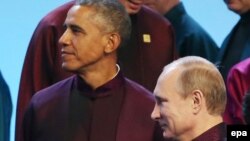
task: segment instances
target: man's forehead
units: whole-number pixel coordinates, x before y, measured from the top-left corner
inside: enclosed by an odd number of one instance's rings
[[[74,5],[69,9],[68,14],[69,14],[73,13],[81,8],[81,6],[79,5]]]
[[[174,85],[173,81],[174,82],[175,82],[180,73],[180,69],[179,69],[176,67],[173,67],[165,69],[164,70],[161,74],[158,80],[158,84],[159,83],[162,85],[166,85],[167,82],[167,84],[170,83],[170,85]]]
[[[164,70],[158,79],[157,84],[155,88],[154,93],[157,95],[162,95],[163,91],[164,93],[170,90],[172,90],[173,91],[176,87],[178,78],[180,74],[180,70],[175,68],[172,69]]]
[[[79,5],[75,5],[73,6],[69,9],[69,10],[67,14],[67,16],[78,15],[79,13],[79,16],[85,15],[93,12],[92,8],[93,9],[91,6]]]
[[[165,82],[164,84],[163,80],[158,80],[156,87],[155,86],[154,92],[153,92],[155,97],[163,97],[161,96],[164,92],[165,94],[166,89]]]
[[[71,22],[74,21],[74,22],[77,21],[90,21],[91,16],[91,12],[92,14],[93,12],[91,9],[90,11],[90,7],[77,5],[75,5],[71,7],[67,14],[67,16],[65,20],[65,23]],[[87,19],[89,20],[86,20]]]

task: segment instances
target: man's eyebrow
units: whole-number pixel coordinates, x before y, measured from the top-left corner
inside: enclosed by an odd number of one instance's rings
[[[65,22],[64,26],[66,27],[70,27],[68,28],[75,30],[85,33],[87,32],[82,28],[79,26],[75,24],[66,24]]]
[[[68,26],[72,28],[83,30],[80,26],[73,24],[69,24]]]
[[[169,101],[167,100],[169,99],[161,97],[157,95],[154,96],[157,102],[165,101]]]

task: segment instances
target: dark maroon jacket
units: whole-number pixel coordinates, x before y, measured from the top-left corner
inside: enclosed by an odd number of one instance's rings
[[[70,118],[68,117],[73,116],[69,113],[72,109],[70,105],[70,97],[75,94],[74,91],[79,90],[80,94],[93,101],[102,100],[117,95],[122,95],[122,102],[118,120],[116,127],[115,141],[158,141],[163,140],[162,133],[156,131],[156,123],[149,117],[153,109],[154,103],[153,95],[147,90],[133,81],[126,79],[120,74],[113,79],[94,91],[99,91],[99,96],[102,95],[99,99],[95,97],[90,97],[94,90],[89,90],[79,81],[80,79],[75,75],[40,91],[35,95],[33,96],[28,109],[24,117],[24,126],[23,124],[25,141],[88,141],[88,139],[84,140],[85,128],[80,128],[83,126],[82,121],[89,115],[83,114],[83,117],[75,124],[79,124],[73,128],[70,128],[69,123],[71,126]],[[94,122],[100,128],[96,133],[95,131],[93,138],[98,138],[90,141],[111,141],[105,138],[105,130],[108,130],[109,126],[102,126],[105,125],[110,125],[115,123],[113,121],[103,120],[100,122],[98,117],[94,117],[99,121]],[[109,108],[104,111],[100,111],[104,116],[114,108]],[[83,95],[83,90],[89,91],[90,95],[87,94]],[[98,140],[99,136],[103,136],[103,138]],[[104,108],[108,103],[104,103]],[[93,126],[91,130],[95,130]],[[69,131],[73,129],[73,132]],[[93,123],[93,117],[92,122]]]
[[[200,135],[191,141],[227,141],[227,128],[225,123],[223,122],[221,123],[220,123],[212,127],[205,132]]]
[[[21,132],[22,134],[21,128],[23,117],[24,112],[32,96],[39,90],[48,86],[52,85],[52,84],[70,76],[71,74],[66,72],[62,70],[61,65],[61,52],[60,54],[61,46],[57,43],[60,37],[64,31],[63,24],[67,14],[68,9],[74,4],[74,2],[70,2],[56,9],[50,13],[41,20],[34,33],[31,40],[27,50],[26,55],[23,66],[19,88],[18,98],[17,102],[16,121],[16,128],[15,141],[24,141],[21,137]]]
[[[24,112],[32,96],[38,91],[72,75],[61,68],[62,61],[61,58],[61,46],[57,43],[64,30],[63,25],[67,12],[74,2],[72,1],[54,10],[41,20],[33,35],[28,48],[25,59],[21,76],[18,98],[16,124],[16,141],[22,141],[20,138],[21,128]],[[131,39],[127,46],[123,48],[119,55],[119,63],[125,76],[137,82],[152,91],[154,88],[158,77],[161,72],[163,67],[174,60],[176,58],[173,32],[172,27],[169,22],[160,15],[145,7],[143,7],[138,14],[131,16],[133,29]],[[144,42],[143,35],[145,34],[150,35],[151,41],[150,43]]]

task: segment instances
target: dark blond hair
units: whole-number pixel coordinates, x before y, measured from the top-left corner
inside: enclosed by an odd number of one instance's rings
[[[177,79],[177,91],[185,98],[194,91],[196,90],[200,90],[203,94],[205,98],[207,109],[209,113],[214,115],[223,114],[226,104],[226,90],[223,78],[222,77],[216,66],[207,60],[203,58],[195,56],[187,56],[189,57],[184,57],[179,59],[168,65],[164,68],[164,72],[173,69],[177,69],[180,71],[180,75]]]

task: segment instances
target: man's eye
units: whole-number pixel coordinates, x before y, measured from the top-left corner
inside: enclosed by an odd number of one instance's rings
[[[76,28],[72,28],[72,32],[76,33],[80,32],[80,30]]]
[[[156,103],[157,101],[157,104],[162,105],[164,103],[168,102],[168,100],[164,99],[157,99]]]
[[[162,105],[162,102],[160,101],[157,102],[158,105]]]
[[[63,30],[66,31],[67,27],[66,25],[63,25]]]
[[[162,100],[160,99],[156,99],[156,102],[159,106],[162,102]]]

